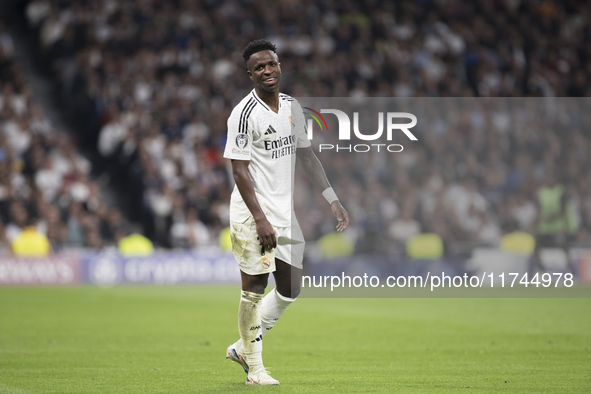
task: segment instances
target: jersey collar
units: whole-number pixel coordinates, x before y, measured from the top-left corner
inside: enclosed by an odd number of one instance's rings
[[[266,104],[256,93],[256,91],[254,88],[251,92],[252,97],[267,110],[273,113],[274,113]],[[278,105],[278,109],[282,108],[281,107],[281,100],[279,100]]]

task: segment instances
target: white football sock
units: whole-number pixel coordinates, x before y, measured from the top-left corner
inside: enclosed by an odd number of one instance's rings
[[[276,287],[263,298],[261,306],[261,325],[263,338],[276,323],[285,311],[296,299],[285,297],[277,292]]]
[[[246,291],[241,291],[241,296],[238,315],[238,326],[246,361],[251,371],[255,371],[263,367],[262,360],[262,341],[261,318],[261,303],[264,295]]]
[[[294,299],[283,296],[277,292],[276,287],[264,297],[260,308],[261,312],[261,322],[262,336],[264,337],[280,318],[290,304],[296,300]],[[234,344],[240,354],[246,351],[242,344],[242,339],[240,339]]]

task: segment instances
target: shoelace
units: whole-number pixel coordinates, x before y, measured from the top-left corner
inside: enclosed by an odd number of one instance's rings
[[[259,377],[259,381],[262,374],[264,377],[265,375],[270,378],[272,378],[269,373],[269,370],[273,367],[269,367],[267,368],[263,367],[255,371],[248,375],[251,375]]]

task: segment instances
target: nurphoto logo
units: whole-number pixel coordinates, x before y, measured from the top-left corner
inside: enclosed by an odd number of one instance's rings
[[[364,141],[375,141],[381,138],[384,133],[384,123],[386,123],[386,141],[392,141],[395,135],[395,131],[402,131],[406,137],[412,141],[418,141],[416,137],[409,129],[413,128],[417,123],[417,117],[411,113],[403,112],[378,112],[378,127],[377,131],[367,134],[361,132],[359,125],[359,112],[353,112],[353,127],[351,128],[351,124],[350,117],[343,111],[336,109],[321,109],[320,112],[308,107],[302,107],[309,112],[304,111],[304,115],[309,116],[306,123],[308,139],[312,141],[313,137],[314,120],[319,127],[321,131],[328,130],[328,126],[326,120],[322,114],[331,114],[336,116],[338,124],[338,139],[341,141],[351,141],[351,129],[357,139]],[[399,144],[389,144],[381,143],[344,145],[324,144],[319,144],[319,151],[328,150],[355,152],[368,152],[374,148],[379,152],[381,148],[393,153],[399,152],[403,151],[403,146]],[[394,123],[399,119],[408,119],[411,123]]]

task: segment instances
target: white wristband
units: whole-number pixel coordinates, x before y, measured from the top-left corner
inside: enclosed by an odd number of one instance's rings
[[[330,205],[332,202],[337,201],[339,200],[337,196],[332,187],[330,187],[328,188],[321,193]]]

